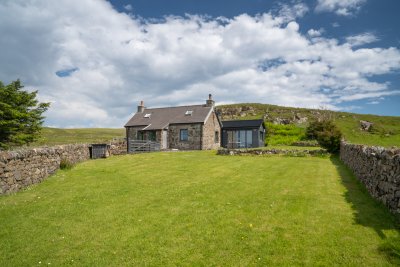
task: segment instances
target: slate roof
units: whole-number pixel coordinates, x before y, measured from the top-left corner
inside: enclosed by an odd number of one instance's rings
[[[260,120],[240,120],[226,121],[222,121],[222,128],[258,128],[263,124],[263,120],[259,119]]]
[[[142,130],[158,130],[166,128],[168,125],[173,124],[201,123],[204,123],[211,112],[212,112],[213,108],[209,106],[203,105],[193,105],[191,106],[180,106],[176,107],[156,108],[145,108],[143,113],[136,113],[125,125],[125,127],[136,126],[143,126]],[[184,115],[188,111],[192,111],[192,115]],[[146,114],[150,114],[149,118],[145,118]]]

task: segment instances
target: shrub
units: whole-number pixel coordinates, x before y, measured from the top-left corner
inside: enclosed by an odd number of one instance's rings
[[[74,165],[74,163],[73,163],[67,159],[63,158],[62,160],[61,158],[60,165],[60,169],[72,169]]]
[[[342,135],[340,131],[337,127],[332,120],[325,119],[318,121],[314,121],[310,123],[306,130],[306,137],[309,139],[313,139],[317,140],[319,145],[324,148],[331,153],[337,153],[340,148],[340,143]]]

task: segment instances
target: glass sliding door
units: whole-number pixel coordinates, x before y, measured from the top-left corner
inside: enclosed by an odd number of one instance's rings
[[[227,130],[227,140],[226,147],[229,148],[249,148],[253,146],[252,130]]]
[[[252,147],[252,130],[246,130],[246,142],[245,147],[248,148]]]

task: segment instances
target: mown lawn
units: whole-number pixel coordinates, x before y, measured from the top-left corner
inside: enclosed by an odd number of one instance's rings
[[[399,264],[399,233],[394,219],[384,207],[371,199],[345,167],[335,158],[302,157],[298,158],[273,156],[265,157],[216,156],[214,152],[168,152],[122,156],[84,162],[67,171],[60,171],[41,184],[14,195],[0,197],[0,266],[125,266],[339,266],[387,266]]]

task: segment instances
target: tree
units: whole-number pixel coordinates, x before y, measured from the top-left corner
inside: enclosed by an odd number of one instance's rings
[[[337,153],[340,149],[340,143],[342,134],[335,124],[334,124],[332,120],[328,119],[318,120],[312,121],[306,129],[306,137],[309,139],[316,139],[321,147],[325,148],[328,152],[333,153]]]
[[[7,149],[11,147],[30,143],[34,141],[39,137],[43,122],[44,117],[41,115],[46,111],[50,105],[50,103],[41,103],[36,99],[37,95],[37,91],[29,92],[22,90],[23,86],[19,80],[13,82],[5,86],[0,80],[0,149]]]

